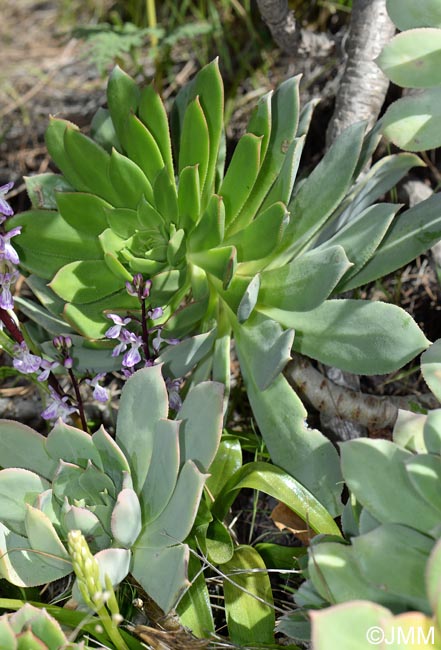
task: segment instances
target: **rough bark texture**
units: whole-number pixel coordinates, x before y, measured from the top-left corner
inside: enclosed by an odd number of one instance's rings
[[[334,42],[325,33],[316,33],[297,27],[294,11],[288,9],[288,4],[287,0],[257,0],[257,4],[262,18],[268,27],[276,44],[286,53],[292,55],[306,55],[310,52],[314,52],[314,56],[319,57],[324,57],[328,56],[334,47]]]
[[[345,69],[337,96],[334,113],[329,125],[327,133],[327,141],[328,147],[341,132],[351,124],[363,120],[367,120],[371,128],[374,124],[382,107],[389,84],[388,80],[374,61],[386,43],[390,41],[395,32],[395,28],[386,11],[386,0],[354,0],[352,12],[350,29],[346,48],[347,58]]]
[[[338,386],[323,375],[305,358],[297,354],[293,354],[293,358],[286,367],[285,374],[288,380],[300,395],[321,413],[345,421],[355,422],[369,428],[378,429],[393,427],[398,415],[398,409],[410,410],[411,402],[418,402],[423,408],[437,408],[439,404],[432,394],[422,395],[398,396],[379,397],[362,393],[342,386]],[[339,430],[336,435],[341,439],[354,437],[352,430],[346,436],[344,430]]]

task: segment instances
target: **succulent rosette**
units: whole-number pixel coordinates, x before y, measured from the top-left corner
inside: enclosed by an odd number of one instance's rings
[[[167,390],[159,365],[137,371],[125,384],[121,397],[115,440],[102,427],[92,436],[59,420],[46,438],[23,424],[6,420],[0,421],[0,455],[3,468],[0,474],[0,576],[19,586],[39,585],[62,577],[72,572],[72,563],[67,548],[68,531],[78,530],[83,533],[104,574],[116,585],[131,572],[149,595],[166,611],[170,609],[187,583],[188,546],[183,542],[191,531],[209,466],[216,452],[222,427],[223,387],[215,382],[203,382],[189,391],[175,421],[168,419],[169,406]]]

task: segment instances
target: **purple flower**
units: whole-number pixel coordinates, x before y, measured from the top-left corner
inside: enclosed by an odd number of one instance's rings
[[[0,307],[6,310],[12,309],[14,305],[13,300],[12,294],[10,290],[10,286],[14,283],[19,276],[18,271],[14,270],[12,272],[0,273],[0,285],[1,289],[0,296]]]
[[[151,320],[156,320],[161,317],[163,316],[163,310],[160,306],[151,310],[148,310],[147,315]]]
[[[153,339],[152,344],[153,348],[156,353],[158,353],[162,343],[166,343],[169,345],[175,345],[179,343],[180,341],[179,339],[175,338],[170,339],[166,339],[162,338],[161,329],[162,328],[158,328],[156,337]]]
[[[13,360],[13,366],[20,372],[24,374],[30,374],[38,371],[40,367],[42,360],[39,356],[33,355],[29,350],[24,340],[20,345],[15,345],[14,350],[15,356]]]
[[[93,397],[95,400],[103,403],[108,401],[109,397],[108,392],[103,386],[99,385],[99,382],[105,377],[105,373],[98,373],[94,378],[90,379],[85,379],[87,384],[94,388],[93,393]]]
[[[180,379],[174,379],[166,378],[165,382],[167,388],[170,408],[177,411],[181,408],[182,404],[182,400],[179,394],[181,383]]]
[[[45,410],[40,415],[46,420],[52,420],[59,417],[63,420],[74,412],[78,412],[77,408],[73,407],[68,404],[69,397],[66,395],[62,397],[49,385],[49,389],[51,396],[51,398]]]
[[[104,336],[111,339],[116,339],[120,338],[121,332],[124,327],[131,322],[131,318],[126,318],[122,319],[119,315],[115,314],[107,314],[106,316],[111,319],[115,324],[107,330]]]
[[[124,355],[122,362],[122,366],[131,368],[141,361],[141,356],[139,350],[143,343],[142,337],[137,336],[133,333],[130,333],[130,341],[131,347],[129,351]]]
[[[0,187],[0,213],[4,217],[0,219],[0,223],[3,223],[5,216],[12,216],[14,213],[11,207],[4,197],[12,188],[14,184],[12,181]]]
[[[133,276],[132,282],[126,281],[126,289],[129,295],[137,297],[142,300],[144,300],[149,296],[152,283],[152,281],[148,280],[144,281],[142,274],[138,273]]]
[[[18,226],[7,233],[0,235],[0,260],[6,260],[10,262],[14,265],[19,264],[19,257],[15,249],[10,243],[10,239],[17,235],[21,233],[21,226]]]
[[[52,361],[52,362],[45,359],[41,359],[40,368],[41,369],[43,370],[37,378],[37,380],[41,382],[47,380],[51,371],[60,365],[57,361]]]

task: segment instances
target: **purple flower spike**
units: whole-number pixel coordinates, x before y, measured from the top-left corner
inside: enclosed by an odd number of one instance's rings
[[[43,370],[37,378],[38,381],[42,382],[47,380],[51,371],[60,365],[57,361],[55,361],[51,362],[45,359],[41,359],[40,369],[42,369]]]
[[[122,318],[116,314],[107,314],[106,316],[111,319],[115,324],[107,330],[105,334],[105,338],[116,339],[120,338],[122,329],[131,322],[131,318]]]
[[[14,270],[10,273],[0,273],[0,286],[1,290],[0,295],[0,307],[6,310],[13,309],[14,304],[12,294],[10,290],[10,286],[16,281],[19,276],[18,271]]]
[[[4,197],[12,188],[14,184],[12,181],[0,187],[0,214],[4,216],[0,220],[0,224],[5,220],[4,217],[8,217],[13,215],[14,213],[11,207]]]
[[[29,350],[25,342],[23,342],[19,345],[14,346],[15,357],[13,360],[13,366],[20,372],[24,374],[29,374],[39,371],[42,360],[39,356],[33,355]]]
[[[157,319],[162,317],[163,315],[163,310],[161,307],[157,307],[147,312],[147,316],[152,320],[157,320]]]
[[[51,396],[51,398],[46,408],[41,415],[45,420],[53,420],[59,417],[64,421],[68,416],[75,412],[78,412],[77,408],[73,407],[68,404],[68,396],[60,397],[50,385],[49,389]]]
[[[102,386],[98,383],[105,377],[105,373],[99,373],[92,379],[86,379],[87,384],[94,388],[93,393],[93,397],[96,401],[104,403],[108,401],[109,397],[108,391]]]
[[[137,336],[133,333],[130,333],[129,341],[131,345],[130,349],[124,356],[122,362],[122,366],[131,368],[141,361],[141,356],[139,350],[143,343],[142,337]]]
[[[17,235],[21,233],[21,226],[18,226],[7,233],[0,236],[0,260],[6,260],[10,262],[14,265],[18,264],[20,260],[18,255],[15,249],[10,243],[10,239]]]

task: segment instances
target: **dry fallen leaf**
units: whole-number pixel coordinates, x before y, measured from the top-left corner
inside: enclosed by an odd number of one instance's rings
[[[279,502],[277,506],[272,510],[271,517],[274,523],[279,530],[288,530],[302,541],[303,544],[307,546],[315,534],[308,526],[298,515],[282,502]]]

